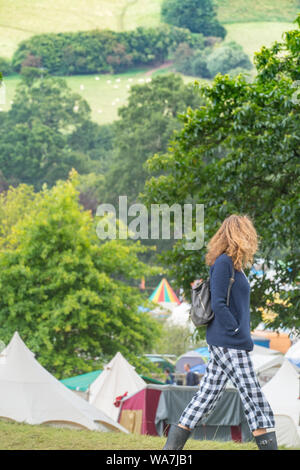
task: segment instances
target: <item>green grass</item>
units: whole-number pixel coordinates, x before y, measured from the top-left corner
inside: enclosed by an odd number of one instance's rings
[[[218,18],[223,23],[246,22],[253,22],[257,21],[266,22],[289,22],[294,21],[298,13],[300,13],[300,5],[299,0],[217,0],[218,8]]]
[[[50,2],[46,0],[8,0],[0,3],[0,55],[5,56],[10,56],[20,41],[29,37],[34,34],[49,32],[88,30],[97,28],[119,30],[118,19],[123,8],[126,4],[128,0],[54,0]]]
[[[118,108],[127,103],[130,85],[145,83],[145,80],[158,74],[168,73],[173,70],[171,65],[165,69],[159,69],[150,74],[150,69],[146,68],[134,70],[121,74],[109,75],[107,74],[71,76],[65,77],[70,88],[85,98],[90,105],[92,112],[92,119],[96,122],[100,124],[110,123],[118,118]],[[253,62],[254,52],[259,51],[263,45],[270,46],[275,40],[280,41],[283,33],[286,31],[294,28],[294,23],[259,23],[256,22],[252,23],[238,23],[226,25],[228,33],[225,41],[233,40],[242,45],[246,53],[248,53]],[[0,105],[0,109],[8,110],[13,99],[16,86],[20,78],[16,75],[14,76],[5,77],[6,93],[6,105]],[[185,83],[200,79],[196,77],[182,76]],[[84,89],[80,89],[83,84]]]
[[[81,75],[64,77],[71,90],[81,95],[89,104],[91,108],[92,119],[99,124],[103,124],[110,123],[118,118],[118,108],[127,103],[131,85],[138,84],[145,84],[146,80],[158,74],[167,73],[170,71],[170,66],[166,69],[154,71],[153,75],[147,75],[147,69],[132,71],[127,73],[111,75]],[[0,105],[0,110],[6,111],[10,109],[15,93],[16,87],[20,80],[19,75],[9,76],[4,78],[6,93],[6,100],[5,104]],[[195,80],[196,77],[182,76],[185,83]]]
[[[112,122],[118,118],[118,108],[123,105],[127,104],[128,97],[131,85],[146,83],[146,80],[158,74],[168,73],[172,70],[172,66],[166,67],[168,68],[155,70],[151,73],[149,67],[129,71],[125,73],[112,75],[108,74],[84,75],[77,75],[65,77],[69,87],[75,92],[79,93],[90,104],[92,115],[92,119],[99,124],[104,124]],[[246,53],[248,53],[253,62],[254,52],[259,51],[263,45],[270,46],[275,40],[280,41],[283,33],[288,30],[294,28],[293,23],[243,23],[226,25],[228,33],[225,41],[233,40],[242,45]],[[15,89],[20,79],[18,75],[5,77],[6,95],[6,101],[5,105],[0,105],[0,109],[5,111],[9,109],[14,98]],[[191,82],[196,79],[202,81],[198,77],[182,76],[185,83]]]
[[[241,23],[227,24],[226,26],[227,32],[226,41],[233,40],[240,44],[243,48],[245,52],[249,55],[251,60],[253,61],[254,52],[258,52],[262,46],[270,47],[275,41],[281,42],[282,38],[282,34],[286,31],[296,29],[295,24],[282,22],[250,22],[248,23]]]
[[[88,30],[97,28],[101,29],[124,30],[134,29],[138,26],[155,27],[160,23],[160,10],[162,0],[54,0],[50,2],[46,0],[8,0],[0,2],[0,56],[11,57],[19,42],[35,34],[47,32],[54,32]],[[293,22],[300,11],[299,0],[217,0],[219,20],[223,23],[268,22]]]
[[[0,419],[0,450],[161,450],[166,442],[166,438],[134,434],[128,434],[116,432],[101,432],[78,429],[73,429],[59,428],[43,425],[31,425],[18,423]],[[212,441],[202,441],[190,439],[186,444],[184,450],[258,450],[255,442],[238,443],[231,441],[224,442]],[[288,450],[283,446],[279,446],[280,450]]]
[[[159,437],[113,432],[108,433],[83,430],[75,430],[50,427],[43,425],[31,425],[0,421],[0,450],[109,450],[162,450],[166,439],[163,437]],[[231,441],[226,442],[204,441],[188,440],[184,450],[257,450],[255,442],[245,443],[235,443]]]
[[[160,5],[162,0],[84,0],[56,0],[50,3],[43,0],[9,0],[0,3],[0,56],[10,57],[16,48],[19,41],[36,33],[49,32],[85,30],[97,27],[118,30],[123,29],[132,29],[140,25],[147,26],[157,26],[160,22]],[[219,19],[226,23],[227,34],[226,41],[233,40],[240,43],[253,62],[254,55],[263,45],[269,46],[275,41],[280,41],[283,33],[296,27],[291,21],[296,17],[298,3],[300,11],[300,0],[266,0],[259,2],[252,0],[219,0]],[[114,75],[89,75],[65,77],[70,88],[85,98],[90,105],[92,112],[92,119],[99,124],[110,123],[118,118],[118,108],[127,103],[130,85],[142,83],[149,77],[149,68],[145,68]],[[8,110],[14,97],[15,89],[19,80],[18,76],[5,77],[6,93],[6,105],[0,105],[0,109]],[[167,73],[173,69],[171,67],[154,71],[152,75]],[[195,80],[196,77],[182,76],[185,83]]]

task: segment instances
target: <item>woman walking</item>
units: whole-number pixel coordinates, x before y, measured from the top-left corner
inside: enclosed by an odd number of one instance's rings
[[[277,444],[275,432],[266,430],[275,427],[273,412],[262,391],[255,373],[249,354],[253,347],[250,330],[250,286],[243,269],[251,264],[258,245],[256,230],[248,216],[232,215],[226,218],[219,229],[209,242],[206,258],[206,262],[210,267],[210,280],[211,304],[214,316],[207,327],[206,336],[210,357],[205,374],[200,383],[199,390],[184,410],[177,425],[171,425],[164,450],[179,450],[183,448],[192,431],[200,420],[212,411],[223,392],[227,381],[230,380],[237,389],[240,395],[249,427],[253,434],[259,449],[268,450],[277,450]],[[227,302],[228,286],[232,275],[234,268],[234,281],[231,288],[228,307]]]

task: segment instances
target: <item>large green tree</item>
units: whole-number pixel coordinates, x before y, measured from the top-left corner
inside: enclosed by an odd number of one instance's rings
[[[63,79],[51,77],[40,77],[41,71],[36,74],[26,75],[17,88],[13,103],[9,111],[0,114],[0,169],[8,182],[15,185],[21,182],[32,185],[39,190],[44,182],[51,186],[60,178],[66,179],[70,170],[74,167],[82,174],[102,169],[101,160],[104,155],[96,151],[100,146],[102,138],[99,126],[91,121],[91,111],[87,102],[79,95],[72,92]]]
[[[120,108],[118,112],[120,119],[115,123],[114,136],[114,155],[106,175],[106,192],[104,198],[105,202],[117,203],[119,195],[127,195],[129,203],[136,202],[139,193],[143,188],[148,174],[144,164],[148,158],[156,152],[166,152],[169,139],[175,129],[179,129],[181,125],[177,118],[177,114],[184,111],[187,106],[195,107],[200,105],[200,98],[196,96],[191,85],[185,85],[181,77],[175,74],[170,74],[163,76],[156,76],[149,82],[142,85],[132,85],[127,105]]]
[[[144,197],[148,203],[182,203],[189,202],[205,204],[205,244],[215,232],[224,218],[232,213],[245,213],[252,216],[260,237],[260,249],[257,255],[265,260],[265,268],[272,264],[276,275],[271,280],[265,273],[262,277],[252,273],[252,327],[261,321],[261,309],[269,305],[277,315],[272,324],[273,328],[284,327],[300,329],[299,262],[299,189],[300,125],[299,112],[300,94],[299,90],[300,70],[300,30],[296,29],[285,34],[281,43],[276,43],[270,48],[263,47],[256,57],[257,77],[249,84],[242,76],[232,79],[227,76],[218,75],[210,86],[199,86],[196,81],[195,89],[206,101],[206,105],[194,110],[190,108],[179,117],[184,126],[170,143],[169,150],[164,156],[156,155],[147,163],[150,171],[162,171],[163,175],[150,178],[146,185]],[[195,251],[185,249],[183,239],[163,258],[178,285],[183,285],[188,296],[191,281],[204,276],[208,273],[204,260],[205,248]],[[275,294],[282,301],[274,302]],[[300,16],[297,21],[300,27]]]
[[[217,18],[216,5],[213,0],[163,0],[161,11],[162,20],[167,23],[175,26],[189,29],[193,33],[201,33],[205,36],[212,36],[224,38],[226,34],[226,30],[219,22]]]
[[[132,280],[153,272],[139,260],[139,254],[144,248],[127,240],[102,240],[98,238],[96,228],[99,221],[93,218],[90,211],[83,210],[78,201],[79,193],[76,187],[78,183],[77,175],[74,171],[66,182],[60,181],[50,190],[45,185],[39,194],[23,188],[10,189],[8,198],[3,197],[0,203],[5,222],[1,237],[0,263],[0,337],[6,344],[16,330],[44,366],[59,378],[85,372],[101,367],[119,350],[141,373],[146,370],[148,362],[142,358],[142,354],[151,350],[160,332],[159,324],[146,313],[138,313],[138,307],[144,301],[138,289],[132,286]],[[9,217],[9,211],[14,208],[19,216]],[[20,212],[22,200],[26,211]]]
[[[117,209],[119,202],[119,196],[128,196],[128,206],[138,201],[138,195],[143,189],[148,173],[145,167],[146,160],[156,152],[163,154],[167,149],[170,137],[175,129],[179,129],[182,125],[177,118],[177,114],[184,111],[187,106],[196,107],[201,103],[201,98],[194,93],[192,85],[185,85],[181,76],[174,73],[162,76],[156,76],[149,82],[142,85],[136,85],[131,87],[128,104],[119,109],[119,119],[115,122],[114,135],[114,146],[113,157],[105,176],[104,190],[97,192],[101,202],[112,203]],[[155,245],[158,250],[147,252],[141,255],[145,263],[153,263],[157,252],[168,249],[172,246],[173,240],[151,240],[143,239],[142,244],[147,245]],[[150,284],[154,286],[160,281],[159,276],[149,280]],[[148,225],[150,228],[150,218]]]

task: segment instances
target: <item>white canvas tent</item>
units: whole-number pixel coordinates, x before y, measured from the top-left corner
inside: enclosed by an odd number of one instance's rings
[[[288,350],[285,355],[286,358],[295,365],[300,368],[300,340],[299,340],[293,344]]]
[[[77,427],[103,431],[121,431],[128,433],[123,427],[114,422],[110,418],[81,398],[77,396],[40,365],[32,353],[24,343],[16,331],[8,345],[0,354],[0,417],[30,424],[49,424],[58,426]]]
[[[129,364],[119,351],[110,362],[104,367],[103,371],[95,381],[91,384],[89,392],[89,402],[94,405],[98,409],[106,413],[109,417],[115,421],[117,421],[119,413],[119,408],[114,405],[116,398],[123,395],[127,392],[128,395],[135,393],[146,387],[146,382],[135,372],[135,368]]]
[[[271,355],[282,355],[282,353],[280,351],[272,349],[262,346],[255,344],[254,345],[253,351],[250,352],[254,354]]]
[[[262,389],[274,412],[276,429],[278,444],[290,447],[300,447],[300,428],[299,424],[300,414],[299,385],[299,375],[294,366],[286,359],[285,359],[280,369],[276,374]]]
[[[278,371],[282,364],[284,360],[284,355],[280,351],[272,350],[268,348],[256,345],[254,345],[254,349],[250,352],[250,356],[253,364],[254,365],[254,369],[257,375],[261,386],[265,385]]]

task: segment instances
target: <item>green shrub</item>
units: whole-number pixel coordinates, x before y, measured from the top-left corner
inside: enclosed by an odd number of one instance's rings
[[[21,42],[12,59],[12,64],[15,71],[19,73],[23,66],[31,62],[35,68],[37,63],[51,74],[59,75],[105,73],[119,73],[136,66],[163,63],[170,53],[174,51],[179,43],[186,42],[192,47],[203,47],[204,41],[202,34],[193,34],[188,30],[165,25],[157,28],[137,28],[131,31],[118,32],[107,30],[98,30],[85,32],[49,34],[37,35]]]
[[[249,70],[252,68],[252,64],[247,54],[243,51],[242,47],[234,42],[230,42],[214,49],[207,59],[207,68],[211,77],[213,77],[219,73],[224,74],[238,67],[242,69]]]
[[[174,53],[174,64],[176,71],[188,75],[192,75],[192,66],[191,66],[194,53],[193,49],[186,43],[184,42],[179,44],[175,52]]]
[[[219,73],[224,74],[228,73],[232,76],[238,75],[240,72],[244,72],[251,69],[252,65],[248,56],[244,52],[241,46],[233,42],[222,45],[213,47],[208,47],[201,49],[194,49],[186,43],[179,44],[174,54],[174,64],[177,71],[184,74],[204,78],[212,78]]]
[[[205,78],[211,78],[210,72],[207,68],[207,59],[208,51],[204,50],[205,51],[197,51],[194,55],[191,62],[191,71],[193,76],[195,76]]]

